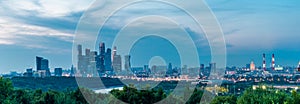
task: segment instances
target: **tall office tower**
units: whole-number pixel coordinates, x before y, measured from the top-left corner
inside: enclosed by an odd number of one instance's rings
[[[263,70],[266,71],[266,62],[265,53],[263,53]]]
[[[211,73],[215,73],[216,75],[217,72],[216,63],[210,63],[209,66]]]
[[[78,56],[82,56],[82,45],[78,45],[77,48],[78,52]]]
[[[106,54],[105,49],[105,43],[101,42],[103,43],[100,43],[99,52],[100,50],[100,52],[97,59],[97,64],[98,68],[97,66],[99,72],[103,73],[105,71],[105,67],[104,63],[105,59],[105,52]]]
[[[172,65],[170,62],[168,65],[167,74],[169,75],[173,74],[173,70]]]
[[[105,43],[101,42],[100,45],[99,49],[100,53],[100,55],[105,55]]]
[[[125,65],[124,63],[125,70],[129,72],[130,70],[131,72],[131,61],[130,63],[131,56],[129,55],[125,55]]]
[[[36,56],[36,67],[37,71],[42,70],[41,67],[41,63],[43,58],[41,57]]]
[[[88,70],[88,75],[89,77],[93,77],[93,76],[97,75],[96,60],[97,56],[97,52],[95,51],[91,51],[89,55],[89,59]]]
[[[107,48],[105,56],[105,62],[104,60],[105,66],[105,70],[108,71],[112,71],[112,67],[111,54],[111,49],[109,48]]]
[[[255,70],[255,65],[253,61],[251,61],[250,68],[250,70]]]
[[[43,58],[44,57],[38,57],[37,55],[36,60],[36,64],[37,70],[43,78],[43,76],[51,76],[50,70],[49,67],[49,61],[48,60]]]
[[[86,76],[88,74],[88,70],[90,63],[90,53],[91,53],[90,49],[85,49],[85,55],[83,55],[80,64],[81,62],[81,68],[79,69],[81,73],[82,74],[84,75],[82,76]]]
[[[75,73],[75,69],[73,65],[71,66],[70,77],[74,77],[76,72]]]
[[[272,54],[272,69],[275,70],[275,56],[276,55]]]
[[[80,73],[81,72],[82,72],[84,68],[84,57],[82,53],[82,45],[78,45],[77,49],[78,47],[78,56],[77,67]]]
[[[122,63],[121,60],[122,62],[121,57],[120,55],[117,55],[117,49],[118,48],[114,47],[112,55],[112,66],[114,70],[115,71],[120,72],[122,69]]]
[[[112,61],[114,61],[114,56],[117,55],[117,48],[118,47],[114,46],[112,54]]]
[[[188,74],[188,66],[187,65],[183,65],[182,70],[182,74]]]

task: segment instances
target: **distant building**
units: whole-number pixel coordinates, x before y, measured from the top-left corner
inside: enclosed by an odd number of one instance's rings
[[[38,57],[37,55],[36,60],[36,64],[37,72],[39,72],[43,78],[44,76],[48,77],[52,75],[51,74],[49,67],[49,61],[48,60],[43,58],[44,57]]]
[[[26,72],[22,75],[25,77],[33,77],[33,69],[31,68],[27,69],[26,68]]]
[[[122,68],[122,63],[121,56],[117,54],[117,49],[118,48],[114,47],[112,58],[112,66],[114,70],[114,71],[121,72]]]
[[[298,71],[300,71],[300,60],[298,66]]]
[[[105,71],[112,71],[112,66],[111,53],[111,49],[109,48],[107,48],[105,56],[105,62],[104,60],[105,66]]]
[[[250,69],[251,65],[252,64],[246,64],[246,69]]]
[[[73,65],[72,65],[70,73],[70,77],[74,77],[76,72],[74,71],[76,70]]]
[[[211,72],[216,74],[217,72],[217,70],[216,63],[211,63],[210,62],[209,67],[211,71]]]
[[[106,51],[105,53],[105,43],[101,42],[103,43],[100,43],[99,48],[99,54],[96,59],[96,63],[97,61],[96,66],[96,67],[99,73],[104,73],[105,71],[105,65],[104,64]]]
[[[201,74],[205,69],[205,65],[204,64],[200,64],[199,74]]]
[[[126,71],[130,71],[131,67],[131,61],[130,63],[131,56],[130,55],[126,55],[125,58],[125,62],[124,66]]]
[[[166,73],[167,66],[159,66],[153,65],[151,68],[151,72],[152,74],[156,74],[158,76],[164,76]]]
[[[62,68],[55,68],[54,70],[55,74],[54,75],[58,77],[61,77],[62,75]]]
[[[250,70],[255,70],[256,69],[255,65],[253,61],[251,61],[250,68]]]
[[[167,72],[166,73],[168,76],[173,74],[173,68],[171,63],[169,63],[168,66]]]

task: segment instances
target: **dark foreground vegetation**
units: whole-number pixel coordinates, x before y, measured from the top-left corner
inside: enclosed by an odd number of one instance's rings
[[[123,90],[112,90],[110,93],[112,94],[97,94],[90,90],[77,88],[73,90],[56,91],[52,90],[42,91],[44,90],[30,90],[14,88],[12,83],[10,79],[0,78],[0,102],[3,104],[85,104],[89,103],[106,104],[121,104],[124,102],[134,104],[149,104],[158,102],[162,99],[168,98],[159,103],[166,104],[181,104],[186,102],[188,104],[195,104],[199,103],[201,99],[203,94],[203,90],[198,89],[194,90],[191,96],[187,99],[173,95],[167,94],[160,88],[156,89],[142,90],[138,90],[132,86],[124,86]],[[300,104],[300,94],[295,91],[288,93],[285,91],[271,88],[259,87],[254,89],[250,87],[239,96],[232,95],[222,96],[217,96],[209,103],[216,104]],[[86,96],[87,102],[85,99],[84,94]],[[119,99],[121,100],[116,100],[116,98]]]

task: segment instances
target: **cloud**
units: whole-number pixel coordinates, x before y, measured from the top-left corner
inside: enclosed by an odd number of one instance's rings
[[[58,47],[60,46],[54,46],[48,43],[53,40],[60,43],[62,42],[67,44],[71,44],[73,40],[74,33],[76,26],[76,24],[82,13],[90,4],[93,0],[70,0],[66,1],[54,0],[48,1],[50,0],[25,0],[21,1],[17,0],[2,0],[0,3],[0,27],[3,31],[0,31],[0,45],[12,45],[21,46],[29,48],[43,49],[48,51],[51,50],[60,50],[54,47]],[[66,47],[60,47],[62,51]],[[42,39],[43,41],[38,40]]]
[[[19,1],[21,0],[3,0],[0,5],[7,10],[13,11],[15,15],[16,14],[19,15],[26,16],[34,14],[37,16],[42,17],[62,17],[67,16],[73,13],[84,11],[92,2],[94,0],[70,0],[66,1],[56,0],[25,0]]]
[[[19,40],[17,39],[21,36],[40,36],[51,37],[55,37],[65,41],[71,42],[72,40],[73,34],[59,31],[55,30],[50,28],[37,26],[28,24],[20,23],[13,21],[15,20],[10,20],[0,19],[0,27],[2,27],[2,29],[6,31],[0,31],[0,39],[5,39],[7,41],[5,42],[2,40],[1,44],[2,43],[18,43]],[[27,37],[22,37],[25,38]]]

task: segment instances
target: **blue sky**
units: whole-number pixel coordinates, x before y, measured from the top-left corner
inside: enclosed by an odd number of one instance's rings
[[[0,72],[3,73],[11,71],[23,71],[29,67],[35,67],[35,56],[42,56],[50,60],[50,65],[52,69],[58,67],[69,68],[72,64],[72,52],[73,38],[76,28],[78,22],[85,9],[89,7],[93,0],[70,0],[66,1],[56,0],[0,0]],[[268,61],[270,60],[271,54],[275,52],[276,58],[276,63],[282,65],[287,65],[296,66],[300,58],[300,45],[299,36],[300,31],[299,27],[300,21],[300,1],[296,0],[274,0],[270,1],[252,0],[206,0],[206,2],[212,10],[219,22],[225,36],[227,51],[227,66],[242,66],[248,63],[252,60],[259,66],[261,62],[261,54],[266,52]],[[142,9],[140,8],[128,8],[130,9],[119,14],[119,18],[114,18],[111,23],[107,27],[110,29],[114,29],[118,23],[122,20],[122,16],[129,16],[136,15],[140,12],[134,12],[134,9]],[[209,52],[205,38],[197,37],[193,37],[199,39],[199,43],[203,43],[202,47],[198,47],[198,50],[205,50],[202,55],[201,63],[207,64],[209,61]],[[191,27],[186,27],[192,33],[197,34],[201,34],[202,32]],[[180,13],[173,13],[179,11],[172,11],[170,15],[182,20]],[[161,11],[157,9],[157,13],[164,13],[167,11]],[[191,23],[187,20],[181,21],[182,22]]]

